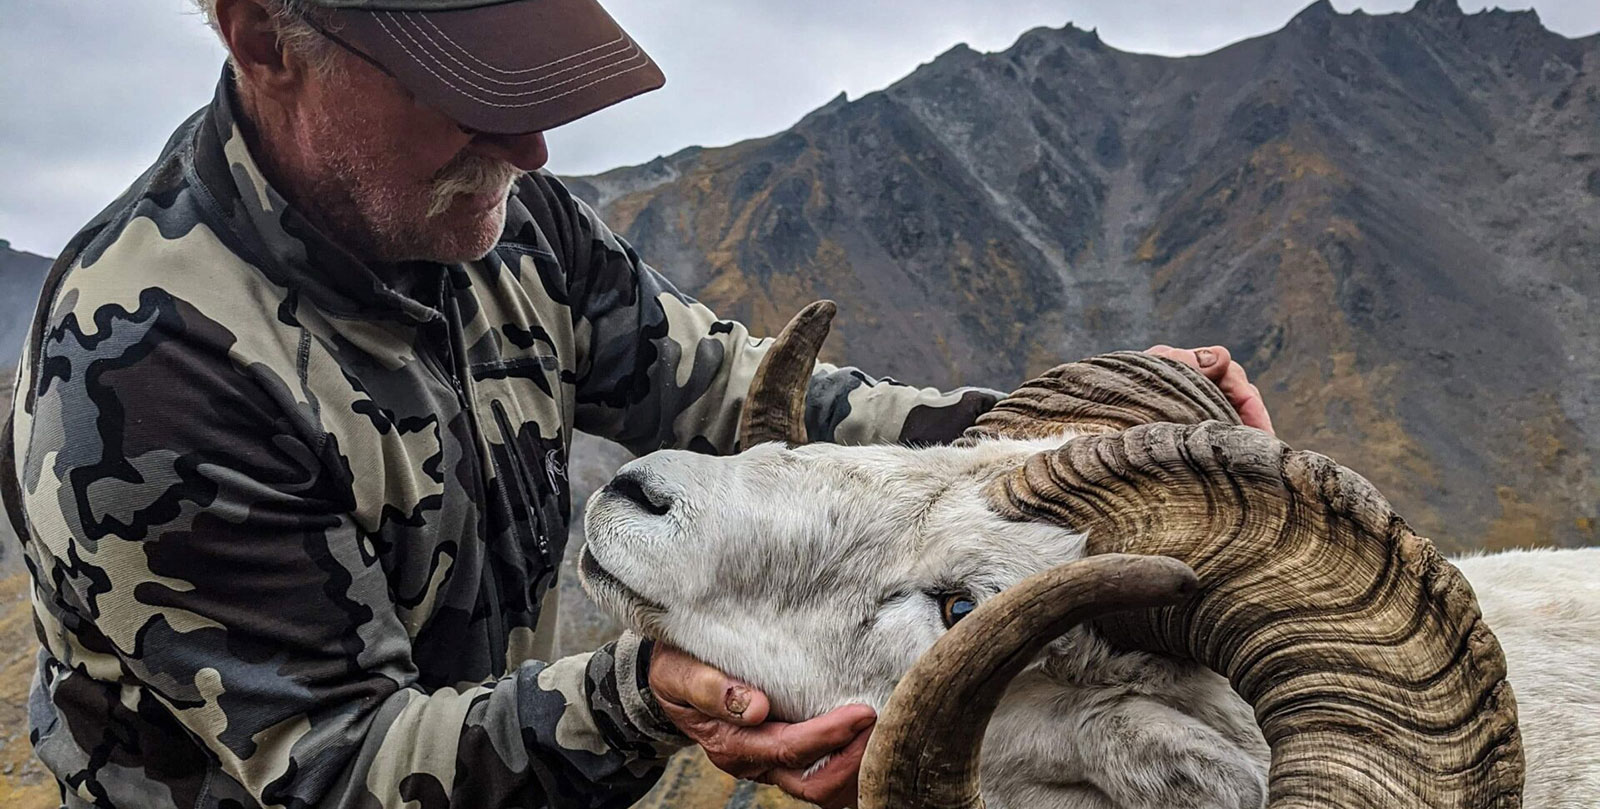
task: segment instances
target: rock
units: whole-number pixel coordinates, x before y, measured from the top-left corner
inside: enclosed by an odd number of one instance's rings
[[[1410,13],[1437,18],[1451,18],[1465,16],[1457,0],[1419,0],[1412,9]]]

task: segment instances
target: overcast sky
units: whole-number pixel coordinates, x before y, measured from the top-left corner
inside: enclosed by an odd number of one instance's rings
[[[553,170],[579,175],[639,162],[692,145],[721,145],[782,130],[842,90],[854,97],[882,88],[960,41],[984,51],[1003,50],[1028,28],[1066,24],[1098,29],[1103,41],[1122,50],[1177,55],[1200,53],[1277,29],[1311,0],[605,0],[605,5],[663,66],[668,87],[550,133]],[[0,236],[19,248],[49,256],[148,165],[179,121],[209,100],[220,69],[222,52],[187,0],[0,0]],[[1476,12],[1488,5],[1537,9],[1548,28],[1574,38],[1600,31],[1600,0],[1462,0],[1463,9]],[[1336,10],[1384,13],[1406,9],[1414,0],[1333,0]]]

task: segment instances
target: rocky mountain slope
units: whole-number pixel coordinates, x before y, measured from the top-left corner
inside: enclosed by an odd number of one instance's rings
[[[8,241],[0,238],[0,368],[10,369],[15,367],[40,289],[51,263],[51,259],[12,249]],[[7,373],[5,385],[10,385],[10,377]]]
[[[33,671],[36,643],[28,600],[27,577],[19,557],[9,521],[0,517],[0,809],[31,809],[59,803],[59,796],[53,781],[33,756],[28,739],[25,705]],[[0,238],[0,404],[9,404],[14,367],[40,289],[51,260],[11,249],[10,243]]]
[[[33,308],[51,263],[50,259],[12,249],[8,241],[0,238],[0,405],[9,403],[15,368],[33,312]],[[14,544],[9,524],[0,519],[0,578],[21,569],[9,558]]]
[[[1294,445],[1328,453],[1372,478],[1422,531],[1449,549],[1600,542],[1600,343],[1594,302],[1600,287],[1600,35],[1574,40],[1547,31],[1533,12],[1462,13],[1454,0],[1424,0],[1404,15],[1340,14],[1321,0],[1280,31],[1198,57],[1168,58],[1119,52],[1079,28],[1030,30],[1005,52],[984,55],[959,45],[885,91],[825,105],[784,133],[719,149],[694,149],[572,183],[643,255],[723,313],[771,330],[804,301],[827,296],[842,302],[833,355],[902,379],[932,384],[974,383],[1006,388],[1063,359],[1159,342],[1228,344],[1261,384],[1282,434]]]

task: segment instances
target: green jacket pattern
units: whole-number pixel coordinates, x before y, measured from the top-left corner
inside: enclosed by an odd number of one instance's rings
[[[214,101],[179,128],[152,168],[70,242],[47,281],[18,381],[3,477],[31,576],[40,651],[29,708],[32,740],[70,807],[623,807],[652,785],[666,756],[683,744],[647,690],[649,644],[629,635],[595,652],[549,662],[549,615],[541,628],[541,603],[554,584],[571,510],[566,460],[573,429],[608,437],[639,453],[669,447],[728,453],[751,374],[769,344],[679,292],[548,174],[527,175],[513,190],[502,241],[480,262],[376,267],[361,263],[314,229],[268,184],[241,135],[226,77]],[[808,422],[813,438],[846,443],[953,439],[995,400],[992,391],[920,389],[821,364],[812,378]]]

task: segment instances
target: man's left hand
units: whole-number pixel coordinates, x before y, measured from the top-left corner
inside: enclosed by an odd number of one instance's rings
[[[1269,434],[1275,434],[1271,419],[1258,388],[1250,382],[1244,368],[1232,360],[1228,348],[1216,346],[1194,349],[1180,349],[1165,345],[1158,345],[1146,350],[1147,353],[1181,362],[1195,368],[1217,385],[1238,413],[1244,424],[1261,430]]]

